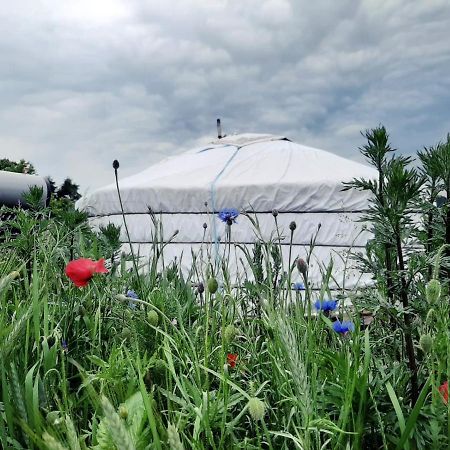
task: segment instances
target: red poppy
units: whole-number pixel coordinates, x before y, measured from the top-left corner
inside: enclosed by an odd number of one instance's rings
[[[95,273],[109,273],[105,266],[105,260],[101,259],[98,261],[94,261],[90,259],[81,258],[76,260],[70,261],[67,265],[65,271],[66,275],[70,278],[77,287],[82,287],[86,286]]]
[[[229,353],[228,355],[227,353],[227,362],[230,367],[233,368],[236,366],[236,363],[238,356],[237,354],[233,354]]]
[[[448,381],[444,382],[439,388],[439,391],[443,398],[444,403],[447,404],[448,402]]]

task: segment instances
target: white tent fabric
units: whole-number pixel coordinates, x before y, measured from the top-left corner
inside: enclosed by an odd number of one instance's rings
[[[324,151],[294,143],[281,136],[253,134],[241,134],[223,138],[201,148],[197,148],[166,159],[133,176],[118,181],[132,244],[139,256],[148,256],[155,233],[154,226],[149,213],[149,208],[161,219],[164,231],[163,241],[169,241],[164,250],[164,260],[167,264],[176,257],[186,272],[191,268],[193,254],[214,255],[216,247],[207,244],[220,241],[219,256],[223,253],[227,227],[216,215],[222,208],[233,208],[251,213],[258,220],[262,237],[267,240],[277,235],[273,211],[277,209],[279,232],[284,238],[281,244],[286,268],[288,259],[290,235],[289,224],[294,220],[298,226],[293,235],[292,258],[305,257],[312,237],[317,234],[310,271],[310,280],[319,287],[321,276],[320,268],[333,260],[333,273],[336,286],[349,288],[366,281],[361,279],[359,271],[349,268],[355,264],[348,259],[349,248],[354,252],[364,252],[364,246],[370,234],[358,220],[368,207],[368,194],[352,190],[342,192],[342,182],[361,177],[373,179],[377,173],[369,167]],[[76,207],[89,212],[91,224],[96,227],[110,223],[123,225],[115,183],[95,191],[79,200]],[[241,214],[231,228],[231,242],[251,246],[255,241],[255,231],[248,218]],[[246,260],[238,247],[232,251],[233,272],[244,273],[245,267],[240,260]],[[122,242],[126,242],[125,230],[122,225]],[[170,239],[177,229],[176,237]],[[204,223],[208,225],[205,234]]]

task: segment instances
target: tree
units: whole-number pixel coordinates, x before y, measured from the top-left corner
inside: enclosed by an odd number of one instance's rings
[[[81,196],[82,195],[78,192],[79,186],[80,185],[74,184],[70,178],[66,178],[61,186],[58,190],[56,194],[57,198],[68,198],[74,201],[78,200]]]
[[[35,174],[36,172],[34,166],[29,162],[22,159],[18,162],[12,161],[6,158],[2,158],[4,159],[0,159],[0,170],[11,172],[27,174]]]
[[[55,194],[57,189],[56,184],[52,178],[53,177],[47,176],[46,179],[47,183],[48,183],[51,194],[53,195]]]

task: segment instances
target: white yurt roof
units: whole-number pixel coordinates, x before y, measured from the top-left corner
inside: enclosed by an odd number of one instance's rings
[[[204,249],[206,243],[214,242],[217,256],[217,243],[226,241],[226,225],[220,222],[216,213],[224,208],[234,208],[251,213],[259,224],[258,238],[250,220],[242,214],[232,226],[232,242],[249,246],[260,237],[266,240],[272,239],[278,225],[277,235],[284,237],[282,244],[283,259],[287,262],[290,248],[293,256],[306,257],[311,239],[316,238],[310,278],[316,285],[320,284],[322,268],[333,260],[335,285],[353,287],[360,282],[360,272],[349,270],[348,249],[364,252],[369,233],[358,220],[368,207],[368,194],[354,190],[342,191],[342,182],[362,177],[372,179],[378,174],[372,168],[329,152],[295,143],[284,137],[265,134],[240,134],[219,139],[208,144],[165,159],[134,175],[118,180],[132,245],[140,256],[150,254],[156,231],[149,215],[149,209],[156,213],[163,224],[164,260],[171,261],[176,257],[186,272],[190,270],[194,254],[200,252],[211,257],[212,252]],[[79,200],[76,205],[90,214],[93,227],[110,224],[121,225],[121,239],[126,248],[126,237],[116,187],[114,183],[97,190]],[[298,224],[291,245],[289,225],[292,220]],[[239,263],[246,258],[238,247],[234,260]],[[271,213],[275,208],[279,213],[276,226]]]
[[[214,196],[216,210],[227,207],[259,211],[270,211],[275,208],[282,212],[363,210],[367,208],[367,195],[354,191],[342,192],[342,182],[358,177],[373,178],[376,174],[372,168],[329,152],[291,142],[286,137],[261,134],[239,134],[214,141],[209,145],[166,158],[137,174],[120,180],[120,186],[125,212],[146,212],[149,206],[155,212],[205,212],[205,202],[210,202]],[[91,193],[80,200],[77,206],[93,215],[105,215],[119,213],[120,209],[115,184],[113,183]]]

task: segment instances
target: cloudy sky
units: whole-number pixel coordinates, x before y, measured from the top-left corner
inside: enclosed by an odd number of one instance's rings
[[[167,156],[210,141],[216,136],[216,118],[221,117],[225,132],[260,132],[282,134],[298,142],[358,159],[357,147],[364,143],[359,131],[382,123],[389,129],[394,147],[407,154],[443,139],[450,130],[450,0],[166,0],[16,0],[0,6],[0,157],[31,160],[41,175],[51,175],[59,182],[68,175],[86,192],[113,180],[111,161],[120,159],[122,175],[132,174]]]

